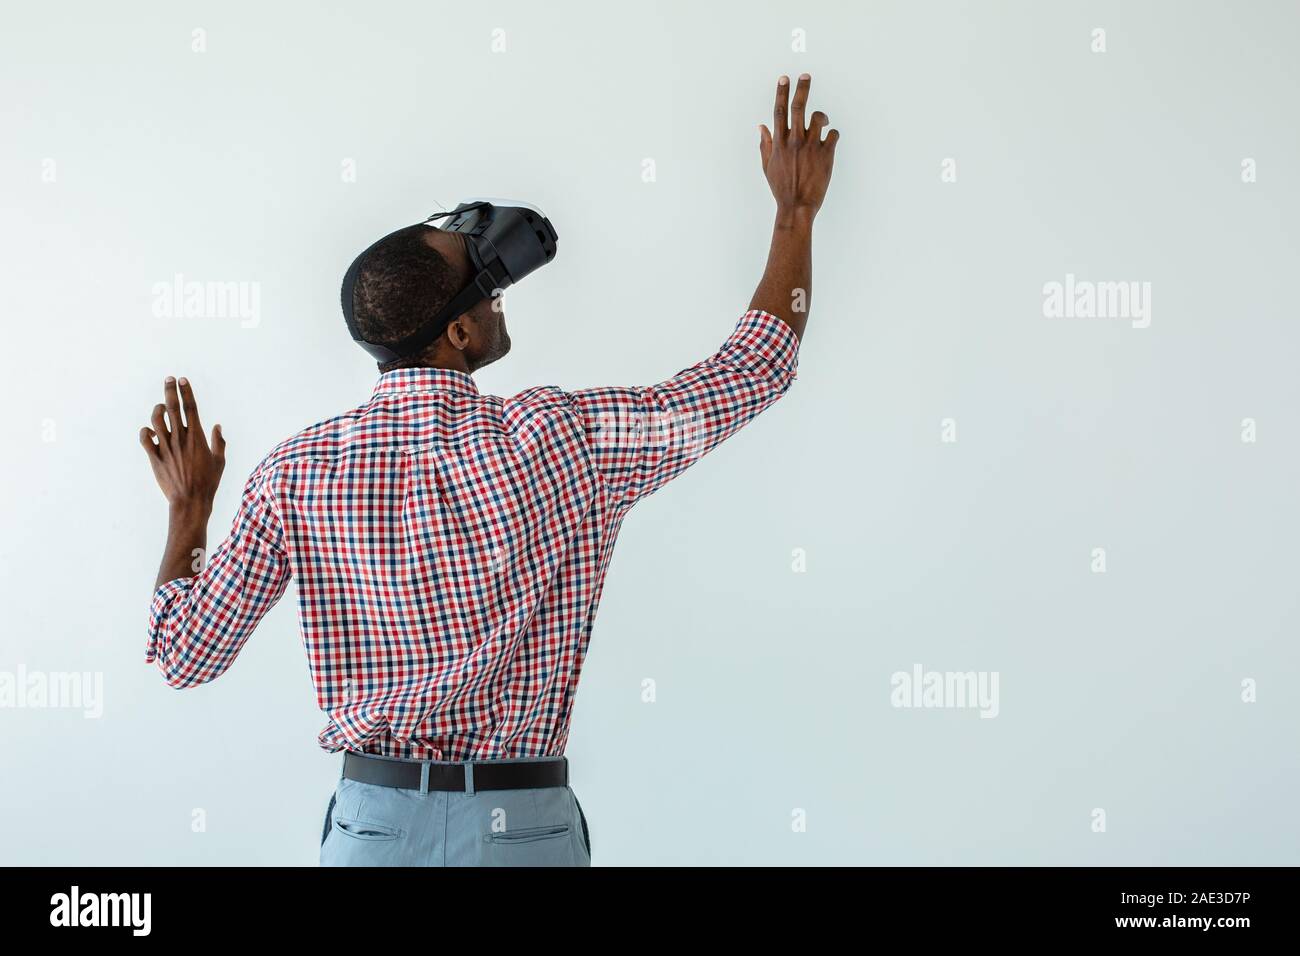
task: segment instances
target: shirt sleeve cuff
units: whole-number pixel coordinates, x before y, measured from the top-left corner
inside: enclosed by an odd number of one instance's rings
[[[153,662],[158,655],[158,647],[163,629],[170,615],[172,606],[178,599],[188,595],[193,583],[193,578],[181,577],[164,583],[156,589],[150,607],[147,644],[145,654],[145,663]]]
[[[741,347],[753,353],[780,371],[782,377],[789,382],[797,378],[799,338],[785,322],[768,312],[760,310],[750,310],[744,314],[727,342],[727,347]]]

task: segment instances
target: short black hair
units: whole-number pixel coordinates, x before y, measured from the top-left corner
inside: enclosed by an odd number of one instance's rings
[[[461,279],[455,267],[438,251],[428,245],[424,238],[429,226],[418,224],[388,236],[369,251],[361,265],[354,285],[353,298],[354,321],[363,338],[370,343],[390,345],[408,336],[434,316],[460,291]],[[400,360],[382,364],[384,370],[399,367],[407,362]]]

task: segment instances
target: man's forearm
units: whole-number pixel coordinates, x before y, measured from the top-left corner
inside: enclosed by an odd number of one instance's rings
[[[812,225],[829,184],[839,132],[828,128],[828,117],[820,111],[813,112],[804,125],[811,78],[806,72],[801,75],[791,101],[788,76],[778,79],[772,128],[760,126],[760,155],[765,175],[778,209],[766,269],[751,302],[750,310],[763,310],[781,319],[802,342],[811,298]]]
[[[197,503],[190,505],[174,505],[170,507],[168,535],[162,560],[155,585],[155,589],[167,582],[177,578],[194,576],[203,564],[202,560],[196,561],[195,550],[199,551],[198,557],[202,559],[206,543],[207,525],[212,506]]]
[[[811,297],[812,241],[813,211],[805,209],[782,210],[778,208],[766,269],[750,303],[750,309],[767,311],[784,321],[801,341],[805,329]]]

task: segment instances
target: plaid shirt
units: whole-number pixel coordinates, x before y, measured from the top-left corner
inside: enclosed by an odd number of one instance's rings
[[[666,483],[782,396],[796,378],[798,339],[785,323],[766,312],[749,311],[715,355],[658,385],[565,391],[553,386],[531,387],[510,398],[481,395],[469,374],[447,369],[404,369],[381,374],[369,403],[305,430],[275,447],[248,479],[231,532],[196,577],[170,580],[155,591],[150,611],[146,660],[155,662],[170,686],[182,688],[212,680],[227,670],[258,623],[296,577],[300,628],[318,704],[331,721],[317,738],[326,751],[350,750],[396,757],[452,761],[558,755],[565,751],[574,697],[617,533],[630,506]]]

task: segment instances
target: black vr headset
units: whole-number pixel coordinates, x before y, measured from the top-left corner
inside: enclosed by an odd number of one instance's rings
[[[449,323],[484,299],[492,297],[552,260],[556,253],[558,235],[542,211],[526,203],[504,200],[472,200],[460,204],[452,211],[432,215],[417,226],[450,216],[449,222],[439,228],[464,234],[473,272],[469,283],[440,311],[407,337],[396,343],[380,344],[366,341],[358,330],[354,315],[354,292],[356,281],[368,255],[378,245],[409,226],[389,234],[371,245],[352,262],[344,277],[341,293],[342,308],[351,337],[381,363],[416,355],[441,334]]]

